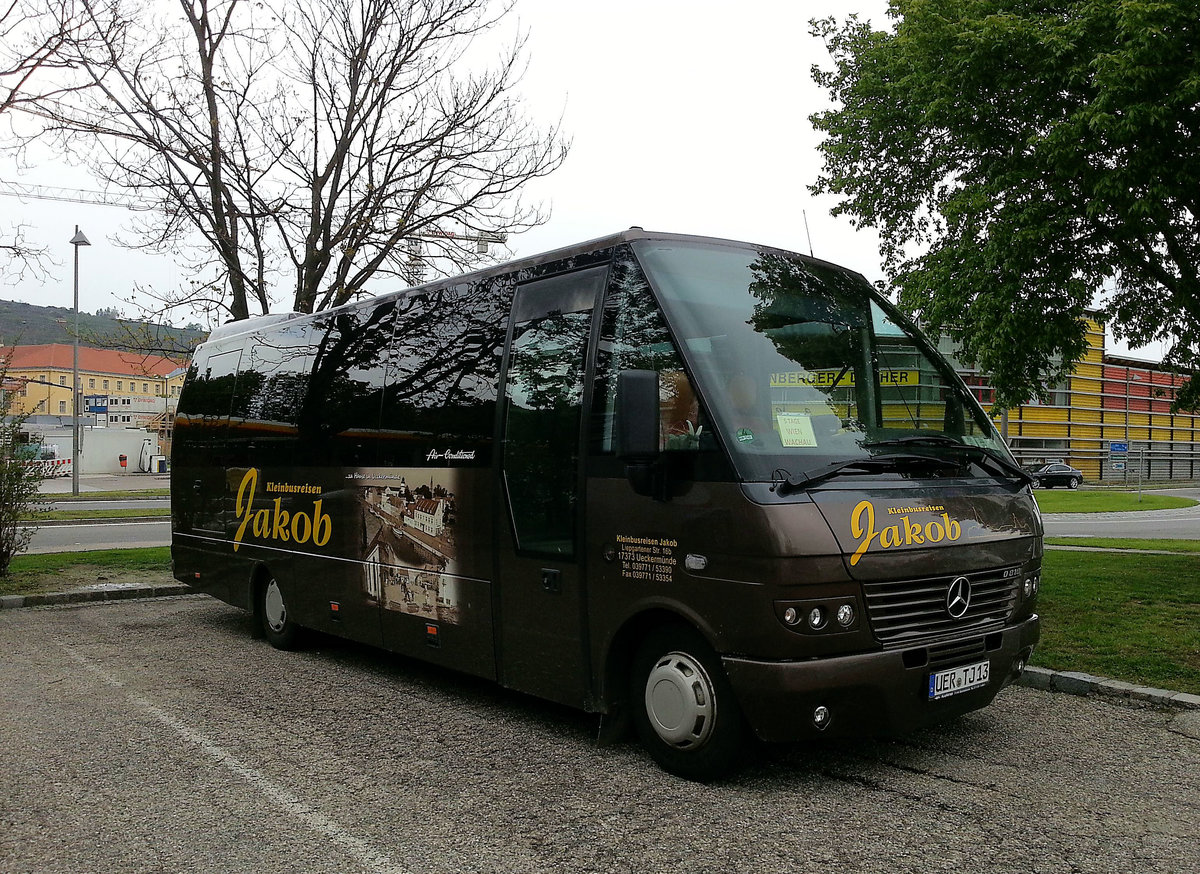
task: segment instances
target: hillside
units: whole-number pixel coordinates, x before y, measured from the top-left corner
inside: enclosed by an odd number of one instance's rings
[[[81,344],[103,348],[135,349],[175,357],[186,354],[208,334],[202,331],[116,319],[105,315],[95,315],[81,312],[79,316],[79,334]],[[32,345],[72,342],[74,318],[72,310],[63,307],[39,306],[17,301],[0,300],[0,345]]]

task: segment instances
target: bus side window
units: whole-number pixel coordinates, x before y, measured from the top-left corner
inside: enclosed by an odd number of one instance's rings
[[[384,400],[380,427],[385,437],[380,463],[424,465],[430,450],[445,450],[448,443],[460,450],[474,452],[477,464],[489,464],[494,427],[500,363],[508,323],[507,316],[514,291],[509,277],[492,277],[477,284],[463,283],[437,288],[407,300],[386,358]]]
[[[701,449],[701,439],[706,430],[697,394],[683,367],[682,361],[672,341],[663,317],[640,268],[628,252],[623,252],[615,259],[605,302],[598,353],[590,438],[593,453],[609,454],[614,451],[614,413],[616,398],[617,374],[626,369],[656,370],[659,374],[660,415],[659,420],[660,449],[670,452]]]
[[[313,464],[356,466],[370,466],[377,463],[378,436],[384,377],[384,359],[393,335],[396,305],[394,301],[368,302],[323,314],[315,320],[309,362],[308,391],[298,416],[301,456]]]
[[[295,424],[297,413],[303,401],[308,381],[308,358],[311,353],[308,323],[298,322],[273,330],[253,332],[238,369],[238,377],[232,405],[233,414],[260,423]]]
[[[230,414],[242,352],[240,348],[209,355],[202,367],[198,367],[189,376],[190,386],[180,411],[196,418],[227,421]]]

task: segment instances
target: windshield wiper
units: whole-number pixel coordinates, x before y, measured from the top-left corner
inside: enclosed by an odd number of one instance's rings
[[[989,461],[1000,469],[1001,475],[1007,475],[1020,480],[1025,484],[1032,484],[1035,480],[1025,471],[1002,456],[986,448],[961,442],[953,438],[942,435],[915,435],[863,443],[864,447],[897,446],[927,446],[951,449],[973,457],[977,460]]]
[[[867,473],[877,473],[903,471],[913,469],[959,469],[960,465],[952,460],[919,454],[891,453],[882,455],[841,461],[790,477],[780,482],[774,487],[778,494],[785,495],[797,489],[812,487],[849,471],[855,471]]]

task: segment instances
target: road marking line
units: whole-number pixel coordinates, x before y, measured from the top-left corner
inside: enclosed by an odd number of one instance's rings
[[[252,786],[309,828],[338,845],[370,870],[387,874],[408,874],[408,870],[383,852],[350,833],[334,820],[320,813],[291,792],[271,780],[142,695],[125,691],[127,700],[150,715],[184,739],[197,746],[207,755]],[[87,658],[77,653],[69,645],[58,643],[74,661],[112,687],[124,690],[124,682]]]

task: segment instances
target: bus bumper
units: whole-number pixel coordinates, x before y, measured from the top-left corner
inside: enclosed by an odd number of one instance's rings
[[[855,737],[903,734],[988,705],[1000,690],[1018,678],[1040,636],[1040,619],[1035,615],[1021,623],[979,638],[976,654],[930,663],[930,649],[919,647],[849,655],[809,661],[767,662],[724,656],[725,669],[749,725],[760,740],[774,743],[829,737]],[[989,680],[983,685],[936,700],[930,700],[930,675],[934,672],[985,661],[989,663]]]

